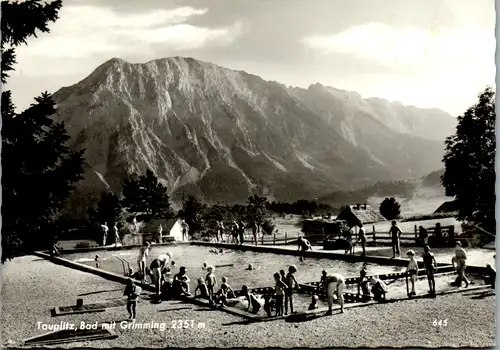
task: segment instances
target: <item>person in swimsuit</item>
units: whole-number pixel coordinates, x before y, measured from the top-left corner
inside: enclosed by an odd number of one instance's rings
[[[282,281],[286,283],[286,275],[284,270],[282,269],[279,271]]]
[[[310,306],[309,304],[308,310],[313,310],[318,309],[317,300],[318,302],[318,297],[317,295],[313,295],[311,301]]]
[[[164,274],[171,271],[168,266],[169,261],[172,256],[172,252],[168,252],[170,253],[160,255],[150,263],[150,269],[152,273],[153,279],[155,286],[156,295],[159,296],[161,293],[161,287],[164,280]]]
[[[244,242],[244,235],[246,227],[245,223],[240,219],[239,222],[239,243],[241,246]]]
[[[437,263],[434,254],[430,251],[430,247],[427,245],[424,246],[424,251],[423,258],[424,268],[426,269],[426,273],[429,285],[429,292],[430,294],[434,294],[436,293],[435,286],[435,281],[434,274],[437,268]]]
[[[158,227],[157,231],[158,233],[158,243],[162,244],[163,242],[163,228],[161,224],[159,224]]]
[[[268,317],[272,317],[272,311],[274,307],[273,298],[272,300],[272,295],[268,293],[264,295],[264,309]]]
[[[127,310],[129,314],[129,318],[133,321],[135,320],[136,316],[136,311],[137,301],[139,296],[141,292],[141,288],[134,283],[132,279],[129,279],[126,287],[124,293],[125,296],[127,296]]]
[[[364,270],[360,270],[360,280],[358,284],[358,288],[357,295],[360,296],[362,290],[362,294],[361,299],[364,303],[370,299],[369,280],[366,275],[366,270],[362,269]]]
[[[256,297],[249,291],[247,286],[245,284],[242,288],[242,292],[243,294],[246,298],[248,302],[248,307],[246,311],[251,313],[253,314],[257,314],[260,309],[261,306]],[[252,310],[252,311],[249,310],[253,309]]]
[[[232,243],[234,244],[238,244],[238,237],[239,227],[237,222],[235,221],[233,221],[232,226]]]
[[[106,246],[108,233],[109,229],[107,225],[107,222],[105,222],[102,226],[101,224],[101,228],[103,232],[103,246]]]
[[[460,288],[462,284],[462,281],[465,281],[466,285],[467,288],[470,282],[465,275],[467,256],[467,255],[465,251],[462,247],[461,241],[457,241],[456,243],[456,247],[455,256],[452,261],[452,263],[455,267],[455,263],[458,274],[457,283]]]
[[[371,291],[373,295],[373,299],[376,301],[381,301],[386,299],[387,287],[387,286],[383,281],[376,277],[371,277],[370,281],[370,285],[372,285],[372,287]]]
[[[217,284],[217,280],[216,277],[213,272],[214,271],[214,267],[212,266],[208,266],[207,269],[208,273],[205,278],[205,282],[207,286],[208,290],[210,304],[214,302],[214,290]]]
[[[150,244],[149,242],[144,242],[142,247],[140,248],[137,260],[138,266],[138,270],[141,274],[141,279],[142,283],[145,283],[146,269],[147,258],[149,254],[149,250]]]
[[[118,227],[116,221],[113,226],[113,230],[115,239],[115,248],[116,248],[118,243],[121,243],[121,239],[120,239]]]
[[[341,308],[341,313],[344,313],[344,299],[343,292],[345,285],[345,279],[342,275],[338,274],[330,274],[325,270],[323,270],[322,273],[321,283],[326,292],[328,299],[328,304],[329,306],[326,315],[331,315],[333,311],[334,294],[336,294],[340,304]]]
[[[227,282],[227,278],[226,277],[222,277],[221,282],[222,280],[221,285],[219,290],[216,294],[217,302],[223,305],[227,305],[226,304],[227,299],[231,299],[235,298],[235,294],[233,289],[231,287]]]
[[[396,224],[396,221],[393,220],[391,223],[391,227],[389,232],[390,234],[393,252],[393,258],[396,258],[396,254],[400,259],[400,237],[402,232]]]
[[[185,219],[182,219],[181,223],[182,237],[182,241],[186,241],[188,240],[188,236],[189,226],[186,222]]]
[[[257,221],[254,220],[252,226],[252,227],[253,242],[256,246],[258,241],[257,239],[257,236],[259,229],[257,222]]]
[[[286,283],[283,282],[279,273],[278,272],[273,275],[273,276],[275,280],[275,294],[276,292],[275,301],[275,306],[276,312],[275,316],[278,316],[283,315],[283,310],[284,294],[288,287]]]
[[[191,295],[190,292],[190,288],[189,284],[190,280],[188,276],[186,274],[186,268],[182,265],[179,270],[179,273],[174,276],[173,282],[173,286],[175,289],[178,295]]]
[[[199,278],[198,280],[198,284],[194,292],[194,296],[197,297],[197,293],[199,289],[200,292],[200,297],[205,299],[209,299],[210,301],[210,298],[207,285],[205,283],[202,278]]]
[[[311,245],[309,241],[301,236],[299,236],[298,243],[298,251],[304,251],[313,250]]]
[[[288,303],[290,306],[290,313],[294,313],[293,306],[293,288],[295,284],[295,286],[298,291],[299,287],[299,284],[296,279],[294,275],[297,271],[297,269],[295,265],[291,265],[290,267],[289,265],[289,271],[285,279],[285,285],[286,283],[287,287],[285,290],[285,315],[287,315],[288,311]]]
[[[418,264],[415,259],[415,253],[412,249],[407,252],[407,255],[410,259],[406,272],[410,277],[411,285],[411,291],[409,295],[409,296],[413,296],[416,295],[415,288],[418,270]]]
[[[361,222],[359,223],[358,224],[359,230],[358,234],[359,240],[361,244],[362,248],[362,256],[365,257],[366,255],[366,231]]]

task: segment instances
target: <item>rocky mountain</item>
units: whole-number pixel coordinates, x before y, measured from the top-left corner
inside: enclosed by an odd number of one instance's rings
[[[266,81],[257,76],[189,58],[173,57],[140,64],[134,64],[115,58],[104,63],[86,78],[72,86],[62,88],[53,95],[58,104],[57,119],[65,122],[73,148],[86,148],[86,178],[79,187],[118,190],[126,174],[144,172],[148,167],[164,182],[175,199],[182,192],[199,195],[204,201],[245,201],[251,192],[284,201],[310,198],[341,189],[357,188],[376,181],[416,178],[442,167],[443,139],[453,131],[455,119],[446,113],[438,110],[423,110],[377,99],[363,99],[357,94],[315,84],[306,89],[287,87],[276,82]]]

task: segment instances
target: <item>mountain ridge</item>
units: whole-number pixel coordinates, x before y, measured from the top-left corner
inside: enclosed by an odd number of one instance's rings
[[[392,106],[388,100],[377,110],[358,95],[347,99],[341,90],[313,83],[308,89],[286,86],[277,82],[269,82],[256,75],[189,58],[173,57],[132,64],[119,58],[113,58],[100,65],[88,76],[74,85],[62,88],[53,95],[58,105],[55,119],[65,122],[74,149],[86,148],[87,169],[85,179],[80,186],[103,190],[102,177],[112,190],[117,190],[121,180],[130,173],[139,173],[150,167],[175,197],[184,192],[196,194],[208,202],[227,201],[244,201],[250,193],[272,196],[282,200],[313,197],[331,190],[359,187],[375,181],[419,177],[440,167],[444,140],[435,133],[429,138],[419,136],[429,127],[428,116],[406,112],[405,121],[396,125],[393,121],[399,112],[392,110],[390,124],[384,123],[382,112]],[[445,120],[451,116],[443,111],[437,116]]]

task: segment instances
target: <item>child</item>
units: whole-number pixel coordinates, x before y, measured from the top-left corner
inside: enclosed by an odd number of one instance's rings
[[[424,247],[423,261],[426,272],[429,285],[429,292],[430,294],[434,294],[436,293],[435,288],[435,283],[434,274],[437,268],[437,263],[434,255],[431,251],[430,253],[430,248],[427,244]]]
[[[147,258],[149,254],[149,250],[150,244],[149,242],[144,242],[143,246],[140,248],[137,261],[139,269],[139,271],[141,274],[141,279],[142,283],[145,283],[146,270],[146,266]]]
[[[246,311],[250,313],[250,309],[252,309],[251,313],[253,314],[257,314],[260,309],[261,306],[256,297],[249,291],[247,286],[245,284],[242,288],[242,292],[245,297],[247,298],[248,302],[248,307]]]
[[[372,298],[376,301],[381,301],[386,299],[387,287],[387,286],[384,282],[379,279],[373,276],[370,280],[370,285],[372,285],[371,293],[375,296]]]
[[[410,259],[406,272],[409,274],[412,287],[409,295],[410,297],[416,295],[415,290],[415,286],[417,275],[418,269],[418,265],[416,261],[415,260],[415,253],[412,249],[407,252],[407,255]]]
[[[214,288],[216,287],[217,283],[216,278],[213,272],[215,268],[211,265],[207,267],[207,269],[208,273],[205,278],[205,282],[207,286],[209,297],[210,304],[214,302]]]
[[[97,255],[96,254],[95,259],[96,268],[99,268],[100,267],[99,260],[99,256]]]
[[[287,288],[287,283],[283,282],[279,273],[275,273],[274,278],[276,283],[275,287],[276,297],[275,303],[276,307],[276,316],[284,315],[283,314],[283,305],[284,293]]]
[[[283,282],[286,282],[286,277],[285,272],[282,268],[282,270],[280,270],[280,275]]]
[[[202,278],[199,278],[198,280],[198,284],[195,290],[194,294],[195,298],[197,295],[197,291],[200,290],[200,296],[201,298],[210,299],[207,285],[204,282]]]
[[[265,304],[264,305],[264,309],[268,317],[272,317],[272,312],[274,305],[271,294],[268,294],[264,295]]]
[[[360,289],[363,293],[363,294],[361,298],[362,301],[368,301],[370,297],[370,293],[368,285],[369,285],[369,281],[367,277],[366,276],[366,269],[365,271],[364,269],[360,271],[360,281],[358,284],[358,294],[356,295],[360,296]]]
[[[298,290],[298,283],[294,275],[297,271],[297,269],[294,264],[289,267],[289,272],[286,276],[286,282],[287,287],[285,290],[285,315],[287,315],[288,311],[288,302],[290,305],[290,312],[294,314],[293,305],[293,291],[294,283],[296,287]]]
[[[141,291],[141,288],[134,283],[132,279],[129,279],[127,287],[125,288],[124,295],[128,297],[127,306],[127,310],[129,313],[129,319],[131,319],[133,323],[134,322],[136,317],[136,309],[137,301]]]
[[[186,268],[183,266],[181,266],[178,274],[175,275],[173,281],[174,286],[179,293],[180,294],[187,295],[187,296],[191,295],[190,292],[190,288],[189,284],[190,280],[188,276],[186,274]]]
[[[308,310],[313,310],[318,309],[318,307],[317,303],[318,297],[317,295],[313,295],[311,300],[311,304],[309,305]]]
[[[220,289],[216,294],[217,303],[218,303],[224,306],[227,305],[227,299],[230,299],[235,298],[235,294],[233,290],[227,283],[227,279],[226,277],[222,277],[222,282],[220,288]]]

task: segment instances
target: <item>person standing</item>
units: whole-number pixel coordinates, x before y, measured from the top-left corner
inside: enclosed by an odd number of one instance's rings
[[[125,296],[127,296],[127,310],[129,314],[129,320],[130,318],[133,322],[134,321],[136,317],[136,311],[137,301],[141,292],[141,288],[134,283],[132,279],[129,279],[126,287],[124,293]]]
[[[467,257],[466,251],[462,248],[462,245],[460,241],[457,241],[456,244],[455,256],[452,261],[452,263],[455,267],[455,263],[458,274],[457,283],[460,288],[462,284],[462,281],[465,281],[466,285],[467,288],[469,284],[469,280],[466,278],[465,273]]]
[[[240,219],[239,222],[239,243],[241,246],[244,242],[244,235],[246,227],[245,223]]]
[[[115,241],[115,247],[116,249],[117,245],[119,241],[121,244],[121,240],[119,234],[119,232],[116,221],[113,226],[113,229]]]
[[[162,242],[163,244],[163,238],[162,231],[163,233],[163,228],[161,224],[159,224],[158,227],[158,237],[160,245]]]
[[[233,221],[232,228],[232,243],[234,244],[238,244],[238,238],[239,226],[237,222],[235,221]]]
[[[365,257],[366,255],[366,233],[365,228],[364,228],[362,223],[361,222],[358,224],[359,230],[358,236],[362,247],[363,253],[362,251],[362,256]]]
[[[182,219],[181,225],[182,233],[182,239],[183,241],[187,241],[188,240],[188,236],[189,226],[186,222],[185,219]]]
[[[254,220],[252,226],[253,243],[256,245],[257,245],[257,235],[259,228],[258,224],[257,224],[256,220]]]
[[[217,230],[217,241],[223,242],[223,234],[224,228],[223,221],[221,220],[217,220],[216,228]]]
[[[341,308],[341,313],[344,313],[344,303],[343,290],[345,286],[345,280],[343,276],[339,274],[328,274],[326,270],[323,270],[322,273],[321,283],[326,291],[328,299],[328,310],[326,315],[331,315],[333,312],[332,307],[333,309],[334,294],[336,294]]]
[[[424,247],[423,261],[426,272],[429,285],[429,292],[430,294],[434,294],[436,293],[435,286],[435,281],[434,274],[437,268],[437,263],[434,254],[430,251],[430,247],[426,244]]]
[[[399,259],[401,257],[400,252],[400,237],[402,232],[396,224],[396,221],[393,220],[391,223],[391,227],[389,232],[391,237],[392,246],[393,252],[393,257],[391,258],[396,258],[396,253]]]
[[[146,269],[147,258],[149,253],[149,249],[150,243],[148,242],[144,242],[141,248],[140,248],[137,261],[142,283],[145,283]]]
[[[109,229],[107,225],[107,222],[105,222],[102,226],[101,224],[101,228],[103,232],[103,246],[106,246],[108,233]]]

